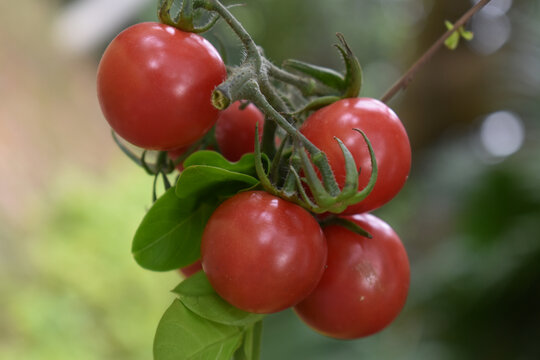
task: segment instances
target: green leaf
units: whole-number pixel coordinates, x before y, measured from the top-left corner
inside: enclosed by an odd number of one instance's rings
[[[445,46],[451,50],[452,50],[456,49],[459,43],[460,34],[456,31],[454,31],[445,41]],[[454,25],[450,22],[446,20],[445,25],[449,31],[452,29]]]
[[[178,285],[173,291],[178,295],[181,302],[190,310],[202,318],[222,324],[236,326],[248,326],[262,319],[265,315],[251,313],[243,311],[231,305],[224,300],[214,291],[205,274],[201,271],[193,275]]]
[[[466,31],[462,25],[458,30],[462,38],[463,38],[468,41],[472,40],[474,36],[473,32],[471,31]]]
[[[175,196],[175,189],[171,188],[164,193],[154,204],[145,216],[136,232],[132,246],[132,252],[136,260],[142,267],[156,271],[166,271],[176,269],[190,264],[200,258],[200,241],[206,222],[217,206],[215,203],[196,202],[194,197],[181,199]]]
[[[237,193],[238,191],[256,186],[259,182],[255,177],[241,173],[231,171],[218,167],[203,165],[191,165],[186,168],[179,177],[176,187],[176,196],[181,199],[205,199],[208,201],[219,201],[226,197]]]
[[[242,330],[236,327],[220,324],[206,320],[198,316],[186,308],[179,300],[175,300],[165,313],[160,321],[155,336],[153,350],[155,360],[206,360],[210,359],[214,360],[230,360],[237,348],[241,345],[242,337]]]
[[[456,49],[459,44],[459,41],[460,37],[468,41],[472,40],[474,35],[471,31],[467,31],[463,26],[460,26],[457,30],[452,33],[445,41],[445,45],[451,50],[452,50]],[[455,26],[452,23],[446,20],[445,25],[449,31],[450,30]]]
[[[260,354],[262,327],[262,321],[259,321],[248,328],[244,331],[244,335],[242,345],[235,353],[235,360],[260,360]]]
[[[184,168],[194,165],[204,165],[216,167],[235,172],[247,175],[256,176],[256,173],[254,163],[254,154],[252,153],[244,154],[238,162],[230,162],[217,152],[208,150],[202,150],[194,153],[187,158],[184,162]]]

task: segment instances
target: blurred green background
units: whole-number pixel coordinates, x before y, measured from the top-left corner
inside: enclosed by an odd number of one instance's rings
[[[470,23],[476,38],[452,52],[443,48],[418,74],[407,90],[389,102],[407,127],[413,149],[413,167],[408,183],[396,199],[375,213],[393,226],[406,245],[412,265],[412,283],[407,305],[397,320],[383,332],[363,340],[341,342],[327,339],[307,329],[289,310],[269,317],[265,322],[262,359],[540,359],[540,44],[540,0],[494,0]],[[95,97],[95,73],[101,52],[116,33],[133,22],[155,19],[155,0],[95,0],[61,1],[24,0],[0,3],[0,282],[0,359],[151,359],[153,333],[161,316],[173,298],[169,292],[180,280],[178,273],[151,273],[138,267],[130,255],[130,242],[135,229],[150,204],[152,180],[120,153],[113,143]],[[378,97],[444,32],[444,19],[455,20],[471,6],[472,1],[398,0],[256,0],[233,10],[275,63],[290,57],[341,69],[340,57],[332,47],[335,32],[342,32],[362,62],[365,73],[364,96]],[[220,34],[234,62],[237,44],[229,33]],[[215,42],[221,25],[207,37]]]

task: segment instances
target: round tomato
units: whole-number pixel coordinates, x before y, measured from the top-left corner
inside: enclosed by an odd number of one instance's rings
[[[107,47],[99,64],[97,78],[97,92],[102,111],[113,130],[129,142],[145,149],[162,150],[171,150],[189,145],[199,139],[213,126],[219,114],[210,101],[213,89],[226,78],[226,70],[223,62],[215,48],[206,40],[198,35],[181,31],[173,27],[158,23],[148,22],[134,25],[121,32]]]
[[[203,232],[201,248],[203,270],[217,293],[234,306],[246,311],[258,313],[270,313],[279,311],[294,305],[306,297],[316,286],[324,271],[327,251],[326,242],[320,226],[310,213],[299,206],[262,191],[251,191],[238,194],[222,203],[211,216]]]
[[[370,214],[354,215],[348,218],[369,232],[374,238],[369,239],[337,225],[328,226],[324,230],[328,245],[328,254],[327,267],[316,289],[304,300],[295,307],[295,311],[302,320],[315,330],[325,335],[336,338],[349,339],[367,336],[383,329],[397,316],[405,303],[408,291],[410,278],[410,268],[406,252],[399,238],[390,226],[380,219]]]
[[[339,146],[334,137],[340,138],[351,152],[360,171],[359,178],[359,190],[367,185],[372,171],[368,147],[363,138],[354,128],[364,131],[371,143],[376,157],[378,168],[378,177],[373,190],[364,200],[347,208],[342,214],[353,214],[371,211],[381,206],[393,198],[403,186],[409,174],[411,161],[411,150],[407,134],[401,122],[395,113],[383,103],[375,99],[369,98],[351,98],[338,101],[315,112],[305,121],[300,130],[312,143],[325,153],[336,177],[338,184],[342,187],[345,181],[345,164],[344,157]]]
[[[220,113],[215,129],[215,137],[220,150],[224,157],[231,161],[236,161],[240,159],[243,154],[254,152],[255,130],[256,123],[258,124],[259,140],[261,139],[264,123],[264,116],[260,110],[254,105],[250,104],[243,108],[240,101],[236,101]]]

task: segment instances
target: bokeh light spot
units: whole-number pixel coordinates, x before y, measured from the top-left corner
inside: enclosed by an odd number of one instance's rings
[[[514,113],[507,111],[498,111],[487,116],[482,123],[480,131],[480,137],[482,145],[489,154],[496,157],[505,157],[511,155],[520,149],[523,144],[524,138],[524,127],[521,119]]]

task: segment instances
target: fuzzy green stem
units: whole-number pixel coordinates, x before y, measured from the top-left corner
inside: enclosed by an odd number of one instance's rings
[[[255,58],[259,69],[262,67],[262,58],[258,48],[249,34],[243,26],[219,0],[195,0],[195,6],[203,8],[209,11],[214,11],[220,15],[238,37],[247,51],[249,57]]]
[[[325,95],[330,94],[335,92],[335,91],[325,86],[320,86],[314,79],[304,78],[291,73],[269,62],[268,63],[268,67],[269,75],[273,77],[278,80],[294,86],[305,96],[312,96]]]
[[[258,83],[254,80],[248,80],[242,88],[242,97],[252,102],[269,118],[275,121],[290,135],[292,139],[301,143],[310,154],[313,162],[320,171],[325,187],[331,195],[335,195],[339,193],[339,188],[325,154],[312,143],[290,123],[272,106],[261,92]]]

